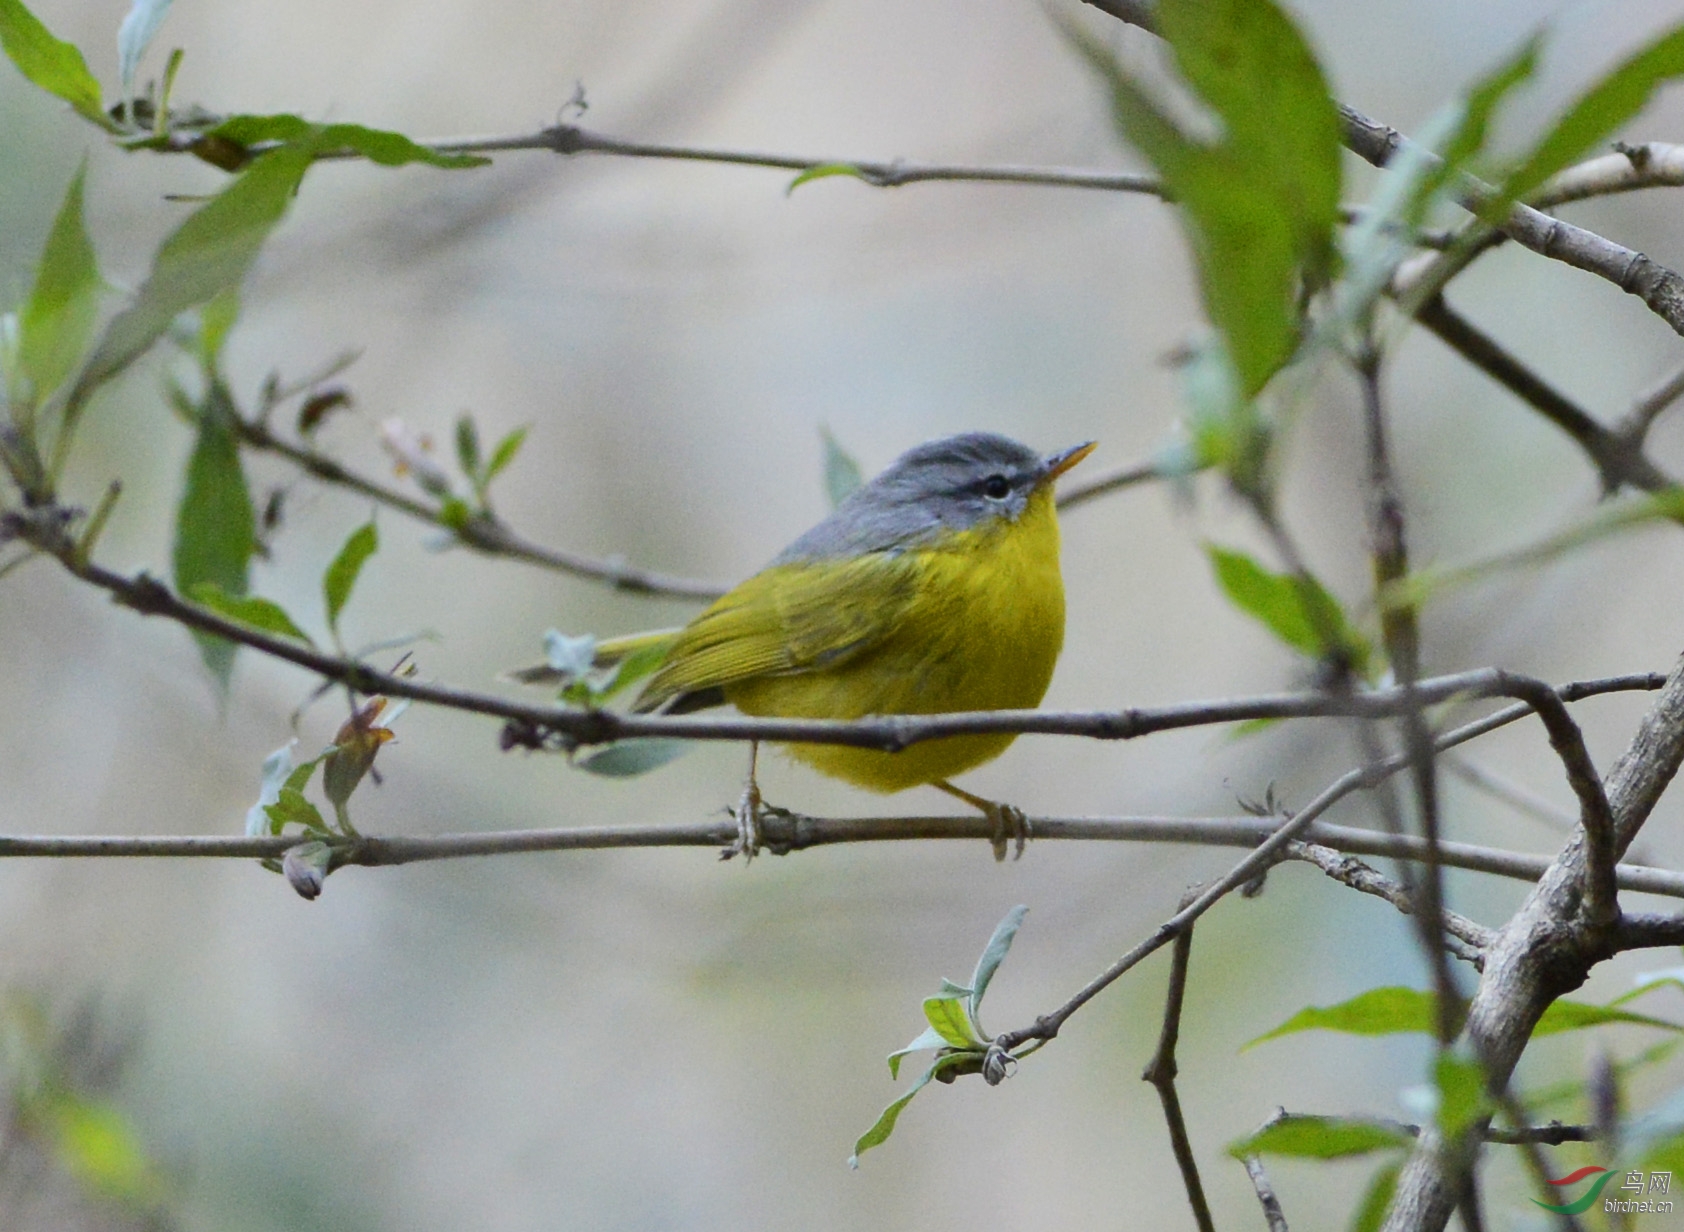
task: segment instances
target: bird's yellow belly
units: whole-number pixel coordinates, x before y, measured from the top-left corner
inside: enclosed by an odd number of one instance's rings
[[[922,576],[912,600],[892,634],[871,649],[830,669],[761,677],[728,685],[725,696],[744,713],[756,716],[853,718],[884,714],[920,714],[1036,707],[1047,690],[1064,637],[1064,597],[1058,562],[1058,529],[1049,499],[1035,499],[1020,522],[964,533],[958,541],[918,553]],[[949,778],[999,756],[1016,738],[1010,733],[953,737],[919,743],[895,754],[836,745],[791,744],[788,753],[825,773],[872,790],[888,793]]]

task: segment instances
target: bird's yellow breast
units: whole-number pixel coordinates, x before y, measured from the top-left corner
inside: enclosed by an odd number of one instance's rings
[[[1033,708],[1042,701],[1063,643],[1065,607],[1059,564],[1059,533],[1050,485],[1034,492],[1017,520],[1001,517],[903,554],[912,579],[891,626],[868,648],[828,668],[754,677],[726,685],[725,697],[749,715],[851,719],[877,714],[920,714],[989,709]],[[790,745],[790,753],[825,773],[887,793],[948,778],[997,757],[1016,737],[1005,734],[956,737],[921,743],[895,754],[830,745]]]

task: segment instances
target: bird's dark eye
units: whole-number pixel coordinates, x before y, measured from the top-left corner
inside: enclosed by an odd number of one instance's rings
[[[983,482],[982,489],[984,495],[989,499],[998,501],[1004,499],[1010,494],[1011,484],[1005,476],[998,474],[990,476]]]

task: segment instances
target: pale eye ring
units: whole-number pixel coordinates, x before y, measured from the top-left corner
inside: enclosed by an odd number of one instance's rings
[[[994,501],[1002,501],[1011,493],[1011,484],[1005,476],[1000,474],[994,474],[985,479],[982,486],[982,491],[985,497]]]

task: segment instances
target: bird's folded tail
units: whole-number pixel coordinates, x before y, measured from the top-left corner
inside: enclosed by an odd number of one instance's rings
[[[593,668],[603,668],[647,655],[664,657],[681,630],[676,627],[605,639],[596,644],[592,661]],[[511,682],[530,685],[561,684],[568,682],[568,673],[546,663],[505,672],[500,678]],[[646,669],[652,670],[659,665],[659,657],[645,663]]]

